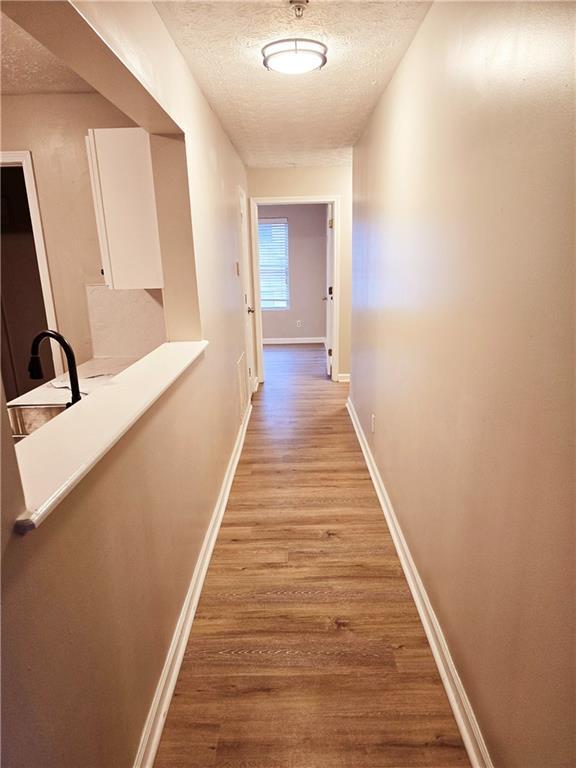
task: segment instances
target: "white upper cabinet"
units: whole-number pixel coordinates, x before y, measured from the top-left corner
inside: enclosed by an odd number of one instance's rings
[[[86,139],[97,224],[105,281],[108,287],[116,289],[150,288],[162,288],[164,285],[149,134],[141,128],[121,128],[117,129],[90,129]]]

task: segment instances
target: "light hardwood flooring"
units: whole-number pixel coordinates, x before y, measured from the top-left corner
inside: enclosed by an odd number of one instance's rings
[[[348,385],[331,383],[326,377],[321,346],[266,346],[266,383],[253,398],[254,407],[244,447],[205,584],[156,759],[155,768],[387,768],[470,766],[345,406]]]

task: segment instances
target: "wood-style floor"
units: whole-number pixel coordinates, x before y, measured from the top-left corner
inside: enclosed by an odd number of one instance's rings
[[[254,397],[254,408],[234,484],[205,583],[154,768],[384,768],[470,766],[345,406],[348,385],[331,383],[325,376],[322,348],[310,345],[266,347],[266,383]]]

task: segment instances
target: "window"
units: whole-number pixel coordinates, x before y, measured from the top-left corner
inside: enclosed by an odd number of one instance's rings
[[[260,284],[262,309],[275,310],[284,310],[289,308],[290,301],[289,276],[288,219],[261,219],[258,226],[259,230]]]

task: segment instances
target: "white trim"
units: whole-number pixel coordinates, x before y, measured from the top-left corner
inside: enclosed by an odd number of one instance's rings
[[[471,763],[472,768],[494,768],[485,742],[475,715],[453,660],[445,637],[419,574],[400,526],[353,404],[348,398],[347,408],[358,439],[399,558],[433,654],[446,692]]]
[[[339,372],[340,326],[340,298],[341,286],[340,282],[341,236],[342,217],[341,210],[341,195],[337,194],[306,196],[251,197],[250,201],[252,258],[254,281],[254,302],[257,309],[255,314],[256,322],[256,352],[259,381],[264,381],[265,377],[263,351],[262,313],[261,307],[259,281],[258,220],[258,205],[280,205],[333,204],[333,216],[335,223],[334,231],[333,252],[334,263],[333,278],[334,289],[333,296],[333,307],[334,319],[332,335],[332,380],[337,383]]]
[[[325,344],[325,337],[301,337],[287,338],[264,338],[262,341],[263,344],[283,344],[287,345],[292,344]]]
[[[59,330],[56,315],[45,243],[36,186],[31,153],[30,151],[0,151],[0,166],[8,167],[13,166],[21,166],[23,170],[36,254],[47,323],[50,330]],[[55,375],[60,377],[64,372],[61,348],[56,342],[50,341]]]
[[[143,730],[133,768],[152,768],[175,687],[207,571],[228,499],[232,483],[241,453],[253,405],[249,404],[240,427],[216,503],[180,614]]]
[[[166,342],[118,374],[44,425],[27,438],[17,443],[15,448],[27,510],[15,520],[15,531],[25,533],[38,527],[101,459],[176,380],[201,356],[208,345],[206,340],[191,342]]]
[[[348,373],[340,373],[338,376],[338,381],[341,383],[346,383],[350,382],[350,374]]]

